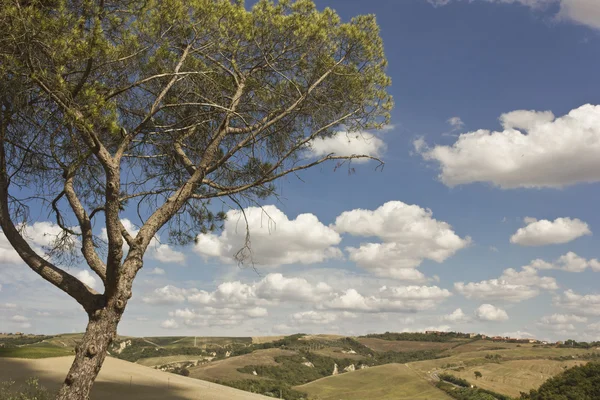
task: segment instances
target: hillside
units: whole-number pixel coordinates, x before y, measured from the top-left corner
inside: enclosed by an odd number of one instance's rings
[[[208,382],[168,373],[109,357],[105,362],[92,391],[91,400],[112,400],[117,399],[140,400],[162,400],[166,399],[183,400],[209,399],[214,400],[239,400],[266,399],[266,397],[242,391]],[[28,359],[0,358],[0,380],[6,380],[13,379],[17,381],[23,381],[27,378],[33,376],[39,377],[42,384],[51,390],[57,389],[67,373],[72,361],[72,357],[59,357],[61,358]]]
[[[436,388],[405,364],[389,364],[361,370],[350,373],[324,378],[307,384],[295,387],[295,389],[307,393],[315,399],[322,400],[362,400],[367,399],[390,400],[439,400],[452,399],[447,394]]]
[[[131,385],[144,399],[167,394],[172,397],[171,385],[183,379],[180,397],[169,398],[187,398],[185,388],[192,383],[191,391],[222,387],[214,384],[220,384],[250,392],[292,400],[363,399],[376,400],[399,399],[447,399],[448,395],[437,386],[452,392],[458,387],[450,383],[439,383],[440,377],[450,375],[488,391],[482,398],[499,399],[536,389],[547,380],[572,366],[600,359],[600,351],[595,344],[571,343],[567,346],[534,344],[439,335],[386,333],[354,338],[335,335],[298,335],[269,337],[120,337],[110,348],[111,357],[102,371],[96,395],[103,396],[103,386],[109,394],[113,387]],[[10,377],[11,370],[22,371],[18,377],[53,374],[51,379],[44,378],[52,387],[63,379],[69,362],[63,361],[62,371],[43,369],[55,360],[69,360],[65,357],[42,360],[42,358],[72,355],[80,334],[46,336],[16,335],[0,338],[0,381]],[[5,357],[17,357],[41,360],[24,361]],[[483,375],[475,380],[474,371]]]

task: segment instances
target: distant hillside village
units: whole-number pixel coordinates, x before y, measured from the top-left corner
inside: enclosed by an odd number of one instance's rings
[[[381,334],[370,334],[365,336],[391,340],[407,340],[430,341],[442,341],[461,338],[489,340],[494,342],[521,343],[545,345],[550,345],[574,347],[584,347],[589,343],[585,342],[577,342],[573,340],[551,342],[540,340],[533,338],[516,338],[505,336],[488,336],[483,334],[428,330],[424,332],[408,332],[398,333],[388,332]],[[46,335],[41,335],[29,334],[21,332],[0,332],[0,337],[11,337],[16,340],[19,338],[28,343],[27,337],[30,339]],[[4,343],[0,343],[0,347],[4,347]]]
[[[543,341],[532,338],[514,338],[506,336],[488,336],[483,334],[473,333],[448,332],[444,331],[435,331],[429,330],[424,332],[427,335],[461,337],[475,339],[479,339],[490,340],[496,342],[519,343],[539,344],[546,345],[552,345],[550,344],[561,345],[565,343],[562,341],[553,342]]]

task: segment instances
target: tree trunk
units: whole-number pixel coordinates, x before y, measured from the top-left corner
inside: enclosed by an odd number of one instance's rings
[[[76,354],[75,359],[65,380],[57,396],[57,400],[88,400],[91,389],[106,357],[108,347],[116,336],[117,326],[121,316],[119,309],[114,307],[106,307],[95,312],[90,318],[84,335],[81,342],[76,347]]]

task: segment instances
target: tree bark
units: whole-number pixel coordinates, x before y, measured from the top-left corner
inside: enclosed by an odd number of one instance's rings
[[[116,305],[97,310],[94,314],[90,316],[86,331],[81,341],[76,347],[76,355],[74,361],[64,382],[57,395],[57,400],[87,400],[93,385],[106,357],[108,347],[116,336],[117,328],[122,312]]]

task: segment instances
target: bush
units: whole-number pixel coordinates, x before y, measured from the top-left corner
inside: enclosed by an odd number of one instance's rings
[[[46,389],[41,386],[37,378],[29,378],[22,387],[16,387],[15,381],[8,381],[0,384],[0,400],[50,400],[55,396],[51,396]]]
[[[531,390],[530,393],[521,393],[521,399],[534,400],[593,400],[600,399],[600,363],[592,363],[585,365],[573,367],[554,377],[549,379],[536,390]]]

